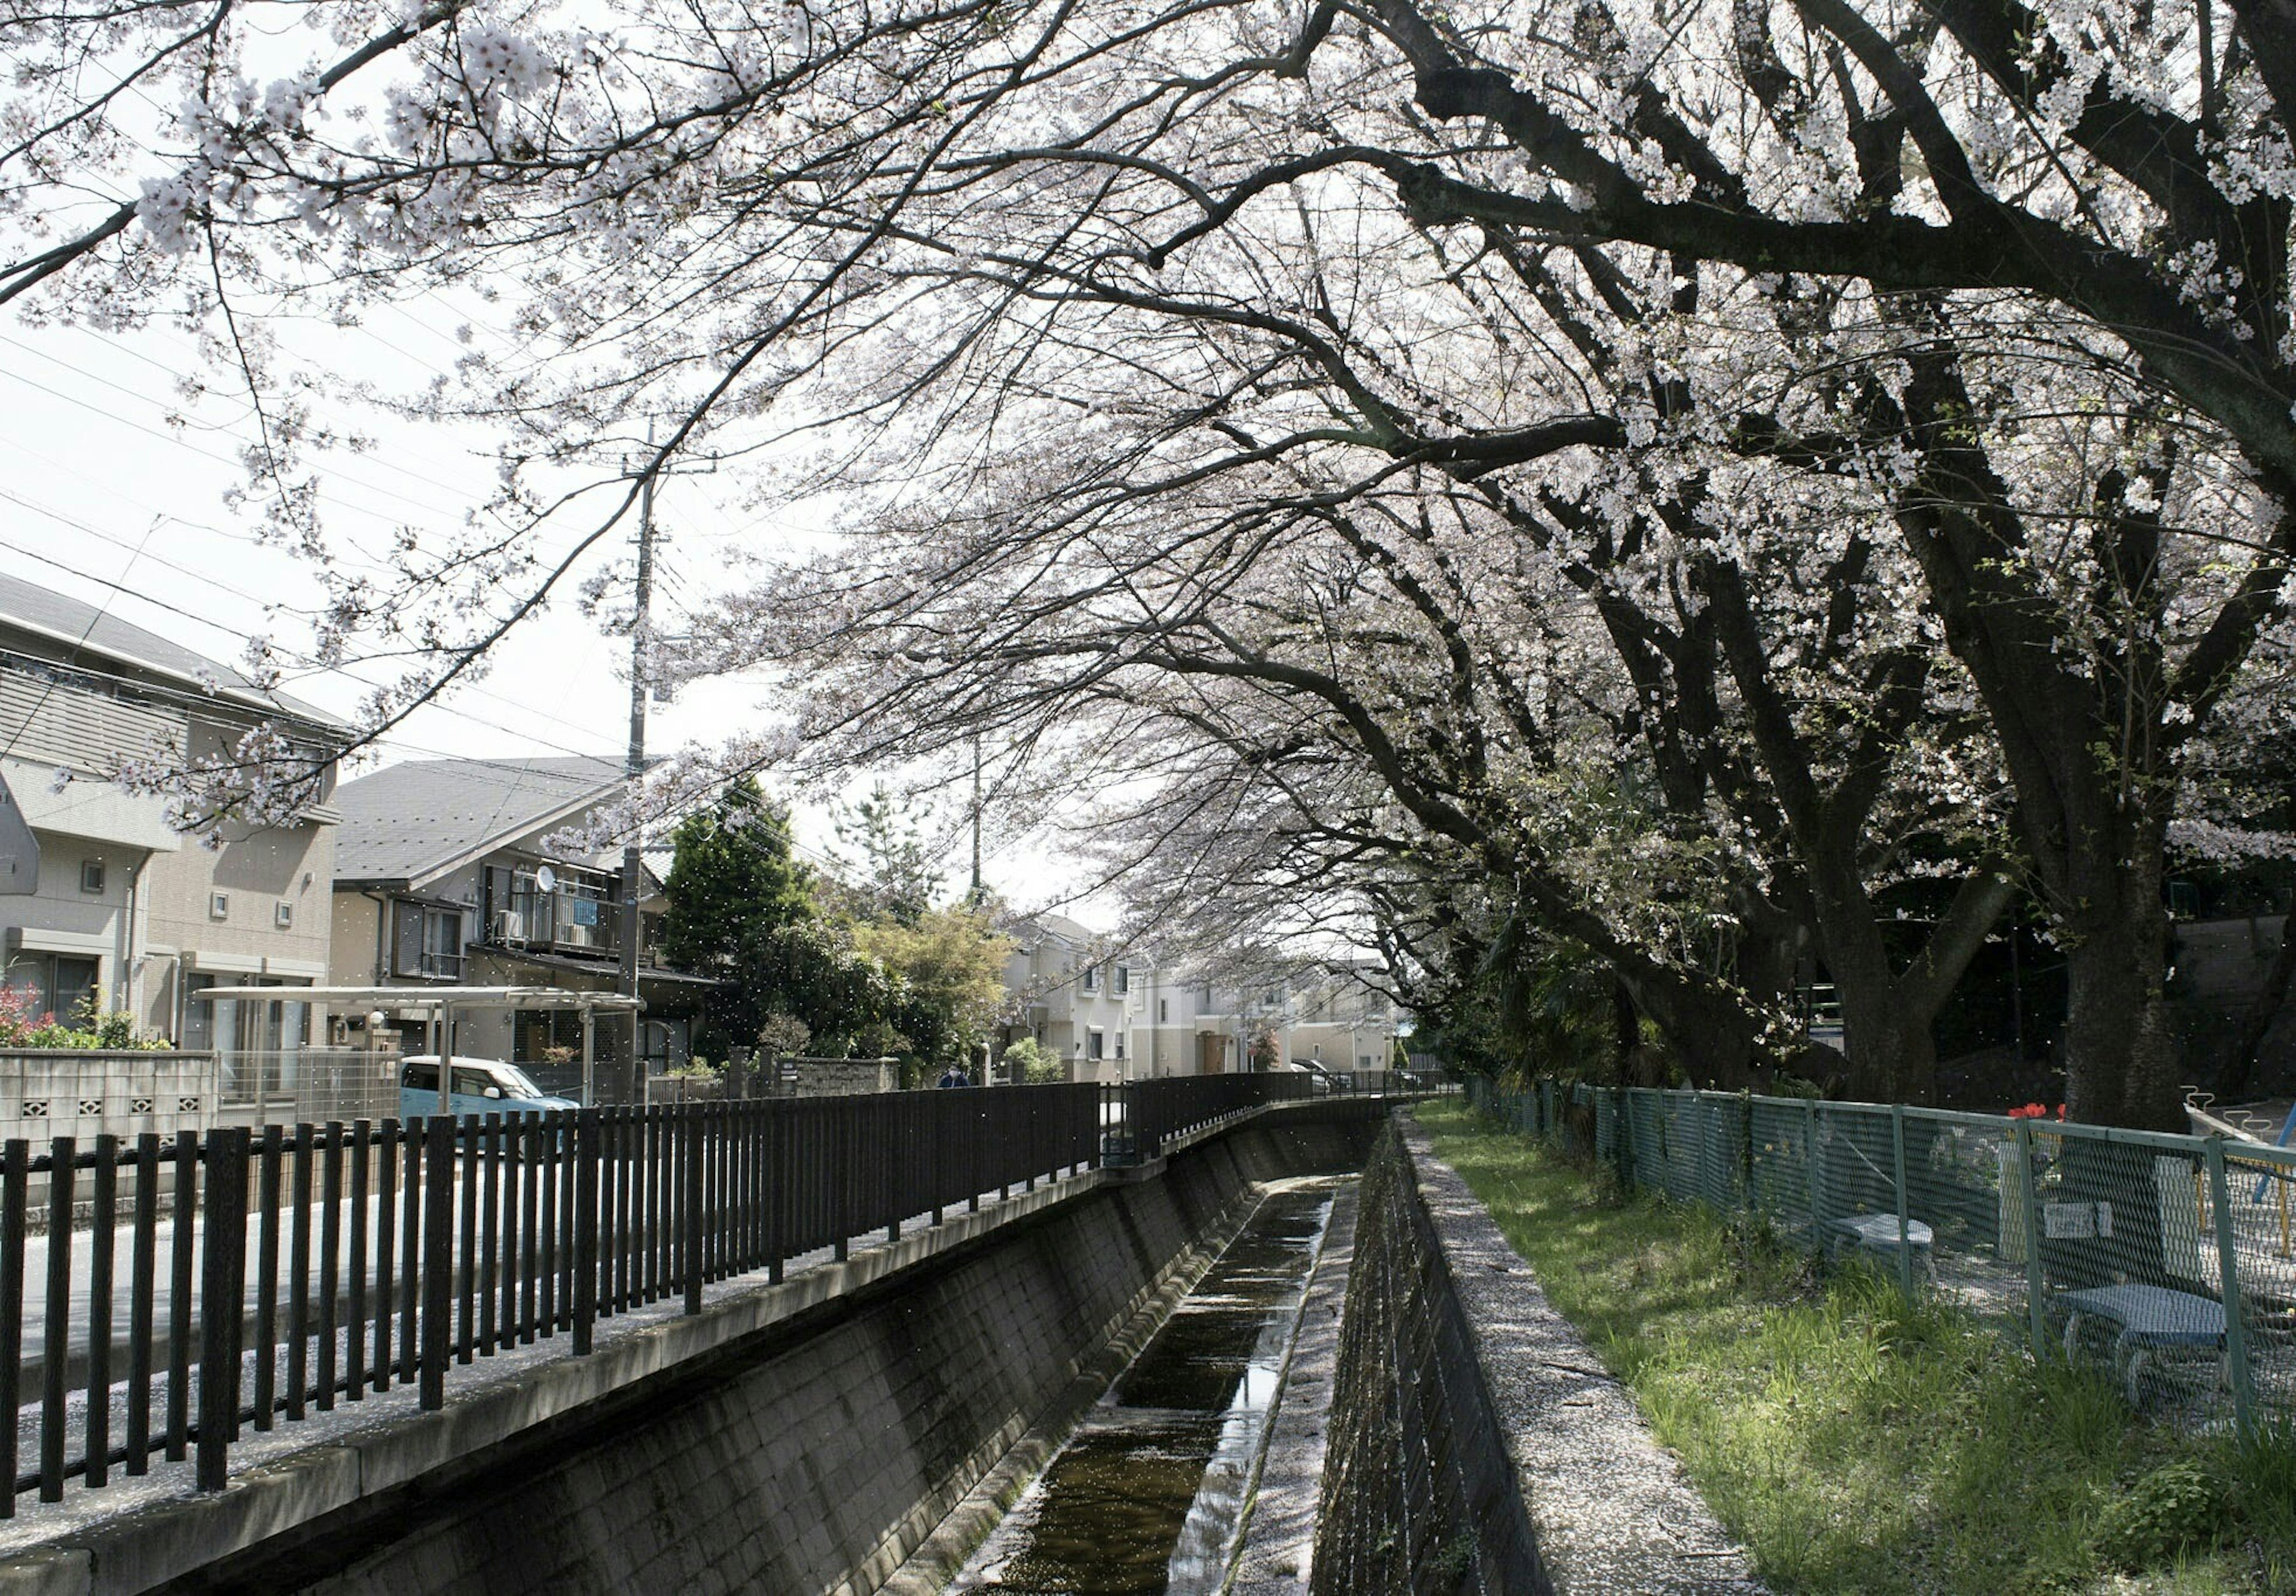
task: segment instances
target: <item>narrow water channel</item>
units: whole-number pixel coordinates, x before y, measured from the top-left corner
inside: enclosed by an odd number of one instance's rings
[[[947,1590],[1021,1596],[1184,1596],[1217,1590],[1302,1296],[1320,1248],[1340,1178],[1284,1182],[1266,1197],[1224,1253],[1100,1401]]]

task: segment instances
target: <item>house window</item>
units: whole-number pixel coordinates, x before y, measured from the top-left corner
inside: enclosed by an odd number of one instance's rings
[[[291,929],[293,915],[293,905],[285,900],[275,902],[275,925],[278,929]]]
[[[1098,1061],[1104,1058],[1104,1032],[1097,1027],[1087,1031],[1087,1057],[1090,1060]]]
[[[211,920],[221,921],[227,920],[229,913],[229,898],[227,893],[218,892],[210,893],[209,914]]]
[[[70,1024],[97,1008],[99,965],[95,958],[43,953],[26,953],[11,959],[0,977],[0,986],[27,997],[36,1019],[45,1015]]]
[[[97,860],[83,860],[80,868],[80,889],[84,893],[101,894],[105,889],[106,874],[103,861]]]
[[[1128,994],[1129,990],[1129,972],[1128,966],[1119,964],[1114,967],[1114,991],[1116,994],[1122,995]]]
[[[1082,980],[1082,990],[1088,992],[1098,991],[1098,967],[1087,965],[1084,969]]]
[[[311,984],[306,978],[186,973],[183,981],[184,1009],[179,1045],[196,1051],[219,1048],[231,1051],[277,1052],[286,1047],[305,1045],[312,1030],[310,1008],[302,1007],[291,1016],[285,1004],[296,1001],[292,989]],[[215,1002],[203,994],[218,984],[244,987],[281,988],[280,1001],[240,1000],[233,1002],[233,1023],[228,1034],[218,1032]]]
[[[1160,1024],[1168,1022],[1168,1000],[1160,998],[1158,1005],[1158,1019]]]
[[[1127,1057],[1127,1037],[1125,1032],[1119,1031],[1116,1036],[1114,1058],[1120,1062]]]
[[[393,970],[398,975],[453,979],[461,977],[463,966],[462,910],[458,908],[403,902],[398,903]]]

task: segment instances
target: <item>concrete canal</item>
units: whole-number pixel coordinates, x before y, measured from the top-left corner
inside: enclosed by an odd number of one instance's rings
[[[1077,1596],[1141,1596],[1219,1590],[1234,1550],[1255,1468],[1299,1322],[1305,1288],[1324,1246],[1336,1194],[1346,1179],[1322,1177],[1277,1182],[1193,1288],[1096,1404],[948,1588],[965,1592],[1063,1592]]]

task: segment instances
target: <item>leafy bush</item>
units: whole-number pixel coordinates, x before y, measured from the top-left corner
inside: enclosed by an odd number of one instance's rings
[[[1003,1059],[1014,1082],[1034,1084],[1058,1083],[1065,1079],[1065,1071],[1061,1060],[1047,1052],[1033,1038],[1024,1038],[1007,1048]]]
[[[2164,1564],[2181,1553],[2213,1546],[2227,1529],[2231,1515],[2231,1492],[2222,1477],[2191,1463],[2175,1462],[2154,1469],[2106,1504],[2097,1524],[2096,1544],[2102,1559],[2133,1575]]]
[[[75,1024],[65,1024],[50,1012],[38,1010],[33,995],[19,989],[0,988],[0,1048],[69,1050],[167,1050],[173,1045],[164,1041],[138,1038],[130,1015],[100,1010],[92,1000],[80,1005]]]

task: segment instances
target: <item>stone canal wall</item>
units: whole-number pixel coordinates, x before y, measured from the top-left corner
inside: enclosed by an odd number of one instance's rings
[[[1192,1246],[1233,1222],[1253,1181],[1359,1167],[1384,1116],[1374,1104],[1332,1103],[1279,1111],[1188,1147],[1148,1171],[1103,1172],[1075,1195],[803,1310],[731,1345],[627,1386],[207,1567],[187,1588],[372,1593],[646,1592],[701,1596],[734,1592],[873,1591],[1012,1444],[1061,1402]],[[422,1422],[455,1422],[454,1405]]]
[[[1549,1592],[1507,1447],[1479,1366],[1476,1337],[1462,1310],[1445,1250],[1420,1194],[1414,1164],[1397,1127],[1382,1133],[1363,1180],[1333,1392],[1324,1484],[1312,1567],[1314,1596],[1347,1596],[1367,1592],[1527,1596]]]

